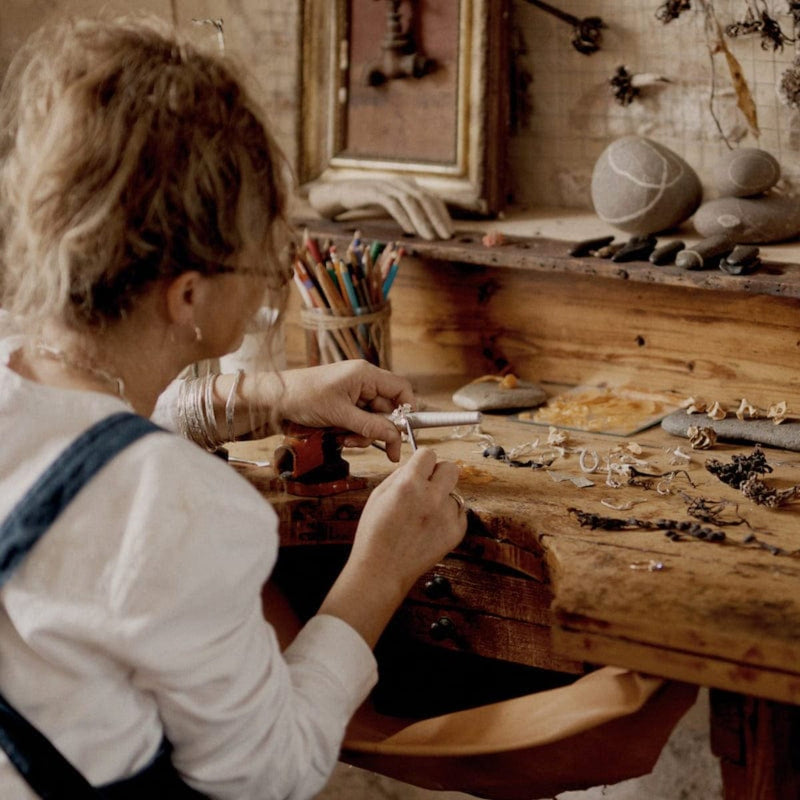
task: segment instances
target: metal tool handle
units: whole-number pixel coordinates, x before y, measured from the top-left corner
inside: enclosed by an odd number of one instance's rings
[[[402,416],[394,415],[386,415],[390,420],[398,425],[402,429],[406,428],[406,420],[412,429],[443,427],[452,427],[466,425],[475,425],[481,422],[482,416],[480,412],[472,411],[456,412],[452,411],[440,412],[423,412],[406,412]]]

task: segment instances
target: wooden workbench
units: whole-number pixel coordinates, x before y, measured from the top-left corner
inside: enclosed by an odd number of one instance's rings
[[[449,439],[447,430],[420,431],[419,441],[464,464],[460,489],[472,511],[471,527],[462,547],[417,584],[389,631],[451,651],[576,675],[587,665],[614,664],[712,688],[712,744],[721,759],[728,800],[800,797],[798,704],[800,697],[800,527],[798,502],[772,511],[754,504],[703,468],[707,457],[726,461],[753,448],[725,444],[691,454],[687,477],[673,478],[667,495],[641,486],[607,487],[604,472],[587,475],[595,485],[581,489],[568,480],[555,482],[549,471],[587,477],[578,460],[581,449],[603,456],[632,439],[644,449],[641,455],[657,473],[684,468],[670,462],[669,448],[689,445],[655,427],[627,438],[570,431],[566,454],[545,469],[516,468],[483,456],[484,438]],[[463,233],[447,244],[405,240],[410,253],[392,291],[393,368],[411,378],[429,409],[452,409],[451,390],[474,377],[507,369],[544,385],[627,384],[686,397],[692,395],[735,405],[742,396],[763,407],[781,400],[800,410],[796,364],[800,345],[800,274],[792,248],[766,248],[764,270],[746,277],[568,257],[564,239],[520,236],[518,226],[501,247],[483,248],[479,233]],[[317,500],[275,493],[268,469],[244,468],[245,474],[266,492],[281,514],[287,553],[332,553],[350,540],[369,489]],[[688,498],[730,501],[726,517],[737,509],[746,523],[726,526],[724,544],[687,537],[674,542],[661,530],[606,531],[582,526],[572,508],[607,517],[688,520]],[[506,449],[547,436],[548,428],[521,423],[508,415],[486,415],[481,431]],[[377,450],[347,452],[353,473],[376,485],[393,467]],[[765,449],[774,470],[767,482],[782,488],[800,482],[800,454]],[[286,337],[291,361],[303,361],[303,339],[290,311]],[[315,222],[314,234],[348,237],[347,228]],[[274,440],[239,446],[250,454],[270,455]],[[364,238],[390,238],[387,228],[360,223]],[[607,232],[575,222],[573,240]],[[630,510],[613,510],[611,506],[637,502]]]

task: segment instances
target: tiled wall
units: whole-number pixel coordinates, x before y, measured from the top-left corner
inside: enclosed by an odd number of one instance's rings
[[[510,139],[508,172],[514,203],[590,208],[589,186],[593,165],[604,148],[617,137],[633,133],[650,136],[677,151],[694,167],[709,190],[712,166],[727,148],[710,111],[712,74],[704,11],[700,0],[692,0],[692,8],[666,25],[655,16],[665,0],[550,0],[551,4],[579,17],[600,16],[606,24],[599,52],[582,56],[570,45],[571,27],[525,0],[512,0],[512,53],[518,78],[514,95],[517,125]],[[54,14],[107,7],[153,9],[192,28],[192,18],[223,18],[227,48],[242,57],[259,78],[275,131],[290,157],[296,158],[298,77],[300,0],[140,0],[133,2],[90,0],[2,0],[0,7],[0,69],[23,34],[42,19]],[[739,110],[723,55],[714,56],[714,109],[730,145],[763,147],[777,157],[790,184],[800,181],[800,113],[781,104],[775,87],[796,56],[795,44],[787,43],[782,50],[762,49],[758,34],[725,40],[738,60],[757,107],[760,138],[753,136]],[[639,97],[626,107],[615,101],[608,82],[620,65],[635,75],[650,73],[668,80],[641,91]],[[711,5],[722,27],[745,17],[747,0],[715,0]],[[790,35],[794,32],[786,0],[768,0],[751,6],[767,7]],[[194,34],[211,36],[210,28]]]
[[[294,160],[297,124],[296,99],[299,93],[297,61],[299,57],[299,19],[301,2],[295,0],[0,0],[0,73],[2,73],[14,49],[27,34],[43,21],[73,14],[91,14],[102,10],[106,13],[143,11],[156,13],[168,19],[173,19],[194,39],[216,46],[216,28],[193,21],[221,19],[226,50],[240,58],[262,87],[264,104],[276,135],[289,156]]]
[[[791,66],[796,54],[794,44],[787,42],[782,50],[762,49],[759,34],[724,39],[739,63],[756,105],[760,135],[757,139],[749,130],[743,114],[736,108],[737,99],[723,53],[711,58],[701,1],[693,0],[691,9],[665,25],[655,16],[664,0],[562,0],[553,4],[579,17],[600,16],[606,24],[600,51],[583,56],[570,45],[570,26],[523,0],[513,0],[514,36],[512,40],[518,72],[530,74],[529,97],[531,112],[527,126],[514,132],[510,149],[512,191],[517,202],[533,202],[541,198],[553,206],[589,207],[589,186],[593,164],[606,146],[617,137],[637,133],[657,140],[681,154],[698,173],[709,191],[714,162],[728,149],[710,111],[711,91],[714,82],[714,109],[730,146],[764,147],[779,159],[785,176],[795,182],[799,178],[798,159],[800,115],[780,102],[776,88],[785,69]],[[785,0],[751,4],[741,0],[718,0],[710,3],[722,28],[745,17],[748,6],[769,8],[788,35],[794,35]],[[621,64],[632,74],[652,74],[668,80],[640,91],[639,97],[626,107],[614,100],[609,81]]]

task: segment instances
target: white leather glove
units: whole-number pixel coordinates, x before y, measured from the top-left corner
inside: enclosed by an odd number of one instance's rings
[[[315,183],[308,187],[308,199],[311,206],[324,217],[333,218],[347,211],[380,207],[390,214],[405,232],[418,235],[426,239],[446,239],[452,236],[452,221],[444,203],[440,198],[422,189],[413,182],[399,179],[354,179]]]

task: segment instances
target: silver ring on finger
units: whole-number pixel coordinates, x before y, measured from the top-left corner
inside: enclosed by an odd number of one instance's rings
[[[455,500],[458,506],[459,513],[466,511],[466,504],[464,498],[459,494],[455,492],[450,492],[449,496]]]

